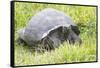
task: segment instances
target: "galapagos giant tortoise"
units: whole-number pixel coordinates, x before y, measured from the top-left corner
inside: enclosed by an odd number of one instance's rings
[[[40,46],[44,46],[42,47],[49,49],[53,49],[59,46],[59,44],[65,41],[70,41],[68,42],[74,44],[75,42],[79,42],[80,44],[81,40],[79,36],[80,32],[76,24],[75,25],[71,18],[62,12],[59,11],[55,9],[50,8],[46,8],[48,9],[45,9],[41,11],[32,17],[28,24],[27,23],[26,27],[18,31],[20,40],[24,41],[28,45],[35,47],[38,47],[38,44],[43,44]]]

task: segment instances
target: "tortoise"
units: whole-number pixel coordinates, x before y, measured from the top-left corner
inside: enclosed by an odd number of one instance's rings
[[[72,20],[69,16],[62,12],[52,8],[47,8],[43,10],[42,10],[38,13],[34,15],[28,23],[25,28],[21,29],[18,31],[19,37],[19,39],[27,44],[27,45],[35,47],[38,47],[38,44],[43,44],[39,46],[41,46],[45,48],[46,49],[50,49],[48,50],[54,49],[60,46],[59,44],[64,43],[62,42],[67,41],[71,44],[74,44],[76,42],[81,43],[81,40],[79,36],[80,32],[77,26]]]

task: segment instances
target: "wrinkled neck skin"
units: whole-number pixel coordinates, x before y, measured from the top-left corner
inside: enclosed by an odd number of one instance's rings
[[[69,35],[68,33],[67,39],[71,45],[72,44],[79,43],[79,46],[82,42],[79,36],[76,34],[71,30],[70,29]]]

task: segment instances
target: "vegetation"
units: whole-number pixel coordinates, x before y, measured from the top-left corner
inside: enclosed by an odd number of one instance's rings
[[[44,4],[28,3],[16,2],[15,5],[15,34],[14,49],[15,47],[15,65],[33,65],[44,64],[48,64],[65,63],[82,62],[92,61],[96,61],[96,7],[79,6],[65,5],[58,5],[48,4]],[[82,40],[82,43],[80,47],[78,44],[76,44],[72,45],[67,42],[64,42],[64,43],[59,46],[61,47],[54,49],[56,50],[49,51],[51,52],[46,51],[43,53],[39,53],[33,50],[33,49],[26,45],[21,44],[19,45],[16,41],[18,37],[17,31],[22,28],[26,26],[26,25],[33,15],[34,15],[40,11],[44,9],[45,8],[53,8],[63,12],[67,15],[69,15],[78,26],[80,30],[81,31],[80,36]]]

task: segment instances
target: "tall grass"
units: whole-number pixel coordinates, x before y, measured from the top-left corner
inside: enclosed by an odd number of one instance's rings
[[[96,61],[96,8],[94,7],[79,6],[65,5],[61,5],[45,4],[28,3],[24,3],[20,2],[21,3],[16,2],[15,5],[15,34],[14,49],[15,47],[15,65],[33,65],[44,64],[48,64],[65,63],[81,62]],[[61,47],[54,49],[56,50],[49,51],[51,52],[46,51],[43,53],[39,53],[33,50],[33,49],[26,45],[21,44],[19,45],[16,41],[18,37],[17,31],[22,28],[26,26],[28,22],[31,18],[34,15],[40,11],[44,9],[45,8],[53,8],[63,12],[67,15],[69,15],[78,26],[80,30],[81,31],[80,36],[82,40],[82,44],[80,45],[76,44],[72,45],[67,42],[64,42],[64,43],[59,46]]]

